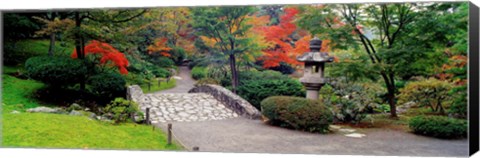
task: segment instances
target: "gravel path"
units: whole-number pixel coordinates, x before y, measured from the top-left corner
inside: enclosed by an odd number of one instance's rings
[[[285,129],[264,124],[259,120],[251,120],[240,117],[228,119],[197,122],[173,122],[173,132],[176,138],[188,149],[198,145],[200,151],[217,152],[237,152],[260,153],[278,153],[301,154],[325,154],[350,155],[413,156],[466,156],[468,152],[468,139],[456,140],[445,140],[415,135],[410,133],[385,129],[360,129],[356,131],[367,135],[361,138],[348,137],[342,132],[338,131],[331,134],[323,135]],[[166,130],[166,123],[157,123],[156,126]]]
[[[167,93],[187,93],[188,91],[189,90],[194,87],[194,84],[196,81],[192,79],[190,73],[190,69],[186,66],[180,66],[179,69],[179,74],[178,74],[175,76],[172,77],[176,79],[176,85],[174,88],[157,92],[154,92],[154,94]]]
[[[188,149],[196,146],[200,147],[200,151],[221,152],[275,153],[308,154],[362,155],[401,156],[460,156],[465,157],[468,153],[468,139],[456,140],[445,140],[415,135],[414,134],[386,129],[349,129],[345,127],[341,127],[333,133],[325,135],[291,130],[267,125],[259,120],[251,120],[241,117],[237,117],[231,118],[227,117],[220,120],[208,119],[200,121],[186,122],[179,122],[179,120],[170,120],[160,123],[161,117],[153,124],[166,132],[167,122],[172,122],[175,138]],[[177,87],[163,91],[148,94],[154,101],[150,103],[152,107],[158,107],[163,105],[152,103],[165,98],[169,99],[171,94],[164,93],[187,93],[194,85],[195,81],[190,76],[190,70],[185,66],[180,68],[180,73],[175,77],[177,81]],[[171,107],[182,109],[183,104],[175,104]],[[188,102],[192,99],[185,99],[177,102]],[[164,113],[158,113],[159,117]]]

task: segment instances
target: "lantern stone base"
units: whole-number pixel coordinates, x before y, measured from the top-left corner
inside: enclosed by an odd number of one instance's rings
[[[306,92],[306,98],[309,99],[317,100],[319,97],[319,91],[324,84],[325,83],[307,83],[303,82],[301,83],[305,86],[307,91]]]
[[[317,100],[319,96],[319,91],[317,90],[307,90],[306,94],[306,98],[308,99]]]

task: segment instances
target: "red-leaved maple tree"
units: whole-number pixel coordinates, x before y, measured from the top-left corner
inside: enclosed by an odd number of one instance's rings
[[[128,72],[126,68],[127,67],[129,63],[127,59],[124,54],[119,51],[109,44],[95,40],[91,40],[89,44],[84,47],[85,53],[85,55],[94,54],[99,54],[101,57],[99,61],[99,63],[103,65],[107,64],[111,64],[111,66],[116,66],[121,74],[128,74]],[[71,55],[72,58],[76,58],[78,57],[76,49],[75,48],[73,52]]]
[[[297,26],[293,22],[296,14],[298,14],[298,10],[295,8],[285,8],[284,11],[285,12],[280,18],[280,22],[278,25],[266,26],[259,28],[263,33],[267,42],[271,42],[274,43],[273,46],[263,50],[264,55],[258,59],[263,61],[263,67],[267,68],[279,66],[281,62],[287,63],[293,65],[297,65],[302,64],[296,60],[296,56],[297,56],[309,50],[309,42],[311,38],[306,31],[297,30]],[[298,31],[297,35],[301,37],[296,41],[290,37],[296,32],[294,31]]]

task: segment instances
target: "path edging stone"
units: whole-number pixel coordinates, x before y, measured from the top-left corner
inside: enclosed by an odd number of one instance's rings
[[[211,95],[216,99],[222,103],[228,108],[232,110],[237,113],[237,114],[250,119],[259,119],[261,118],[261,114],[259,110],[258,110],[247,101],[229,90],[223,87],[218,85],[209,84],[206,84],[202,85],[196,85],[196,86],[187,92],[192,93],[206,93]]]

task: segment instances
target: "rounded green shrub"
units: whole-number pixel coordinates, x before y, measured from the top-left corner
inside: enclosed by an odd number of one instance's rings
[[[202,67],[194,67],[191,72],[192,78],[196,80],[197,80],[207,77],[208,70],[206,69],[208,68]]]
[[[58,57],[42,56],[37,57],[33,57],[28,59],[25,63],[25,68],[27,75],[31,78],[45,83],[49,85],[59,87],[73,85],[79,83],[82,78],[87,74],[87,68],[82,60],[78,60],[66,57]]]
[[[163,68],[159,68],[152,70],[152,73],[157,77],[166,78],[171,76],[171,72]]]
[[[466,120],[457,119],[451,118],[444,116],[417,116],[410,119],[409,123],[409,127],[413,130],[414,133],[429,136],[441,138],[453,138],[466,137],[467,135],[468,125]]]
[[[103,73],[101,74],[95,75],[89,78],[87,82],[93,94],[104,97],[111,98],[125,95],[126,91],[126,81],[124,77],[119,74],[115,73]]]
[[[271,96],[305,96],[305,91],[302,85],[299,81],[287,78],[285,79],[268,79],[248,80],[248,82],[243,82],[237,89],[237,94],[246,100],[258,109],[260,109],[260,102],[264,99]]]
[[[174,66],[175,64],[175,63],[172,59],[165,57],[159,57],[155,59],[152,62],[154,65],[160,67],[165,68],[169,68]]]
[[[263,115],[269,119],[270,124],[288,128],[292,128],[298,130],[302,130],[312,132],[327,133],[329,125],[333,122],[333,115],[329,108],[321,104],[321,102],[304,98],[296,97],[278,96],[274,96],[265,99],[261,103],[261,110]]]
[[[129,120],[133,119],[135,115],[143,116],[143,113],[140,112],[139,107],[137,103],[133,101],[126,100],[122,98],[116,98],[108,104],[104,110],[104,112],[108,115],[110,115],[111,119],[115,121],[115,123],[119,123],[126,122]]]

